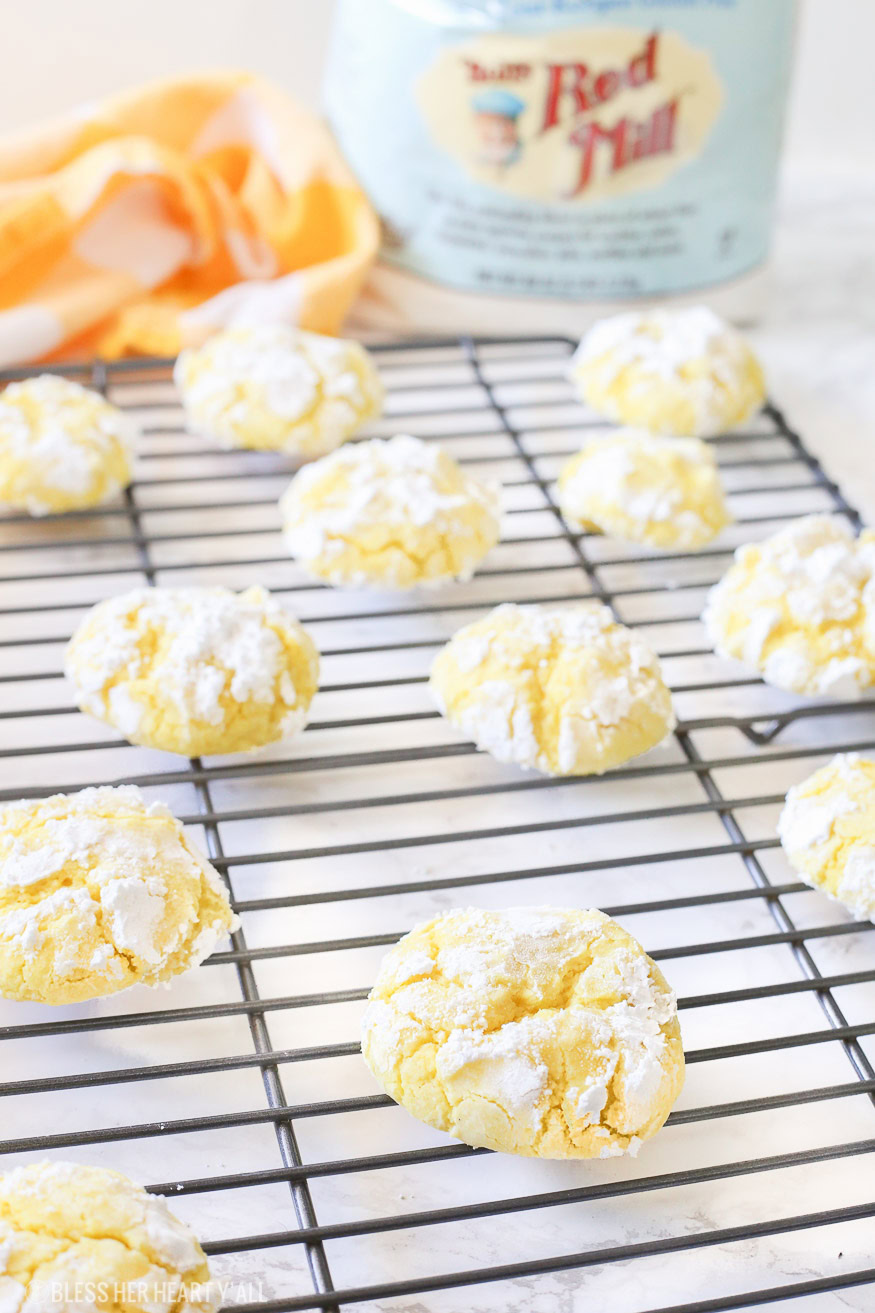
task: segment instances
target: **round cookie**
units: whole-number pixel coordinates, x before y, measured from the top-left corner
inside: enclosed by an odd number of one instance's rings
[[[33,802],[23,801],[0,808],[0,996],[57,1005],[106,996],[139,983],[156,986],[200,964],[236,925],[224,885],[212,866],[184,834],[182,826],[162,803],[147,804],[137,787],[95,788]]]
[[[390,950],[382,964],[363,1021],[361,1052],[385,1092],[420,1120],[471,1145],[542,1158],[604,1158],[632,1152],[663,1125],[683,1085],[684,1059],[675,999],[658,968],[624,929],[600,911],[543,907],[500,911],[454,910],[417,927]]]
[[[875,761],[855,754],[841,754],[788,792],[778,826],[780,841],[789,861],[805,882],[838,900],[858,919],[875,919]]]
[[[37,1162],[0,1175],[0,1307],[6,1313],[34,1313],[38,1310],[85,1308],[115,1313],[182,1313],[189,1309],[212,1313],[221,1306],[221,1287],[211,1280],[207,1258],[192,1231],[172,1214],[163,1199],[152,1195],[118,1172],[65,1162]]]
[[[500,536],[500,495],[497,485],[488,485],[465,473],[456,461],[437,444],[399,434],[393,438],[352,444],[299,471],[280,501],[285,540],[292,554],[312,575],[336,585],[369,586],[399,589],[469,578]]]
[[[9,385],[0,396],[0,503],[39,516],[93,507],[108,501],[132,481],[133,433],[124,415],[99,394],[61,377],[47,374]]]
[[[759,670],[766,682],[793,693],[857,699],[875,682],[875,533],[866,530],[857,540],[844,522],[821,514],[797,520],[764,541],[740,547],[726,575],[709,593],[702,619],[717,655],[739,659]]]
[[[564,517],[572,525],[658,549],[692,551],[712,541],[731,521],[713,451],[700,439],[660,437],[642,430],[627,429],[589,442],[563,466],[558,482],[559,505]]]
[[[101,602],[88,613],[75,632],[66,651],[65,670],[80,709],[117,728],[130,742],[192,757],[252,750],[294,735],[303,727],[318,683],[319,655],[306,630],[262,588],[256,586],[237,594],[223,588],[142,588]]]
[[[278,324],[229,329],[210,338],[202,347],[185,350],[179,356],[173,372],[189,426],[225,446],[278,451],[303,459],[312,459],[335,449],[382,409],[384,390],[369,354],[357,342],[318,335]]]
[[[670,694],[663,681],[657,656],[632,631],[614,621],[608,609],[598,601],[558,607],[501,605],[484,618],[459,630],[438,655],[432,667],[430,689],[440,710],[452,724],[498,760],[556,775],[600,774],[654,747],[671,731],[675,723]]]
[[[650,310],[620,314],[596,323],[582,341],[572,360],[570,374],[584,400],[597,412],[618,423],[641,427],[657,433],[705,437],[721,434],[743,423],[761,407],[766,397],[762,368],[743,337],[705,306],[671,310]]]

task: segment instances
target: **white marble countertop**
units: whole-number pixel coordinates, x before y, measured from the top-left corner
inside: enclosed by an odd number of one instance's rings
[[[785,176],[776,234],[772,287],[766,317],[751,334],[766,363],[772,394],[811,449],[867,520],[875,521],[875,262],[872,251],[875,232],[875,173],[798,169]]]

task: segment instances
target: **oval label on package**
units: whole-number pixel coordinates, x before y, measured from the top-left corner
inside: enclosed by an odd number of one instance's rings
[[[541,35],[495,34],[445,48],[417,82],[417,100],[435,142],[480,183],[512,194],[543,201],[594,202],[659,186],[703,150],[723,104],[723,87],[708,52],[697,48],[677,33],[624,28],[555,31]]]

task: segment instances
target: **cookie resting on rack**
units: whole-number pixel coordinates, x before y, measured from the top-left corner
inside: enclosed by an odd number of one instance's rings
[[[627,312],[597,322],[583,339],[572,360],[570,375],[585,402],[599,413],[616,422],[663,434],[706,437],[721,434],[747,421],[765,402],[765,382],[760,364],[743,337],[705,306],[682,309]]]
[[[642,430],[627,429],[591,440],[563,466],[558,482],[559,505],[565,519],[574,526],[662,550],[693,551],[711,541],[731,522],[713,450],[697,438],[662,437]]]
[[[99,394],[62,377],[47,374],[9,385],[0,396],[0,504],[38,516],[94,507],[112,499],[131,482],[134,433],[125,416]]]
[[[80,709],[115,727],[132,743],[193,757],[247,751],[290,738],[303,727],[318,683],[319,661],[317,650],[305,629],[260,586],[236,594],[224,588],[142,588],[101,602],[90,611],[74,634],[66,652],[65,669]]]
[[[60,1161],[43,1161],[19,1167],[0,1177],[0,1307],[7,1313],[47,1313],[49,1309],[98,1308],[117,1313],[190,1313],[215,1313],[221,1303],[220,1286],[211,1280],[207,1259],[194,1233],[171,1213],[166,1203],[118,1172]]]
[[[384,391],[376,368],[367,352],[357,342],[318,335],[278,324],[229,329],[212,337],[201,347],[182,351],[173,372],[189,426],[224,446],[277,451],[305,460],[315,458],[336,448],[382,410]]]
[[[683,1085],[684,1059],[675,999],[663,976],[635,939],[601,911],[525,906],[501,911],[455,910],[414,928],[384,958],[363,1019],[362,1056],[385,1091],[418,1119],[473,1146],[544,1158],[605,1158],[631,1153],[662,1127]]]
[[[664,684],[657,655],[630,630],[614,621],[608,609],[597,601],[556,607],[505,604],[457,632],[437,656],[431,670],[430,689],[440,710],[455,727],[500,761],[557,775],[599,774],[625,762],[660,743],[675,725],[670,692]]]
[[[57,1005],[106,996],[139,983],[156,986],[200,964],[236,925],[222,880],[184,833],[181,825],[162,803],[147,804],[137,787],[95,788],[34,802],[23,801],[0,808],[0,996]]]
[[[805,882],[840,902],[859,920],[875,919],[875,760],[854,754],[840,754],[789,791],[779,822],[778,831],[782,846],[791,864]]]
[[[769,684],[801,695],[859,699],[875,682],[875,531],[864,531],[857,539],[845,522],[822,514],[797,520],[764,541],[740,547],[725,577],[710,591],[702,618],[717,655],[739,659],[756,668]]]
[[[402,589],[469,578],[500,536],[500,489],[465,473],[453,457],[435,443],[404,435],[349,445],[299,471],[281,500],[285,541],[293,555],[310,574],[335,585]]]

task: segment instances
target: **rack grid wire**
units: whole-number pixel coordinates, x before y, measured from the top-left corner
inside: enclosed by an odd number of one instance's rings
[[[291,472],[278,456],[221,450],[185,431],[168,361],[96,362],[59,371],[99,388],[142,427],[136,480],[118,504],[39,521],[10,513],[0,521],[0,802],[102,783],[134,782],[179,813],[227,879],[243,925],[230,947],[160,996],[144,990],[61,1010],[0,1001],[0,1169],[47,1155],[113,1166],[147,1182],[199,1231],[230,1302],[252,1313],[315,1309],[645,1313],[714,1313],[775,1303],[818,1312],[872,1308],[875,990],[871,929],[799,882],[782,857],[774,826],[786,788],[834,753],[875,745],[875,704],[811,703],[778,691],[710,652],[698,621],[705,590],[723,573],[733,548],[809,511],[861,520],[772,403],[745,432],[713,439],[737,521],[712,548],[692,554],[653,554],[570,528],[553,496],[557,468],[586,433],[608,427],[578,403],[565,374],[572,343],[560,337],[410,341],[373,347],[390,392],[385,416],[368,435],[407,431],[444,442],[465,465],[504,483],[505,537],[471,583],[405,596],[325,589],[308,581],[282,548],[276,502]],[[382,952],[416,921],[466,901],[483,906],[548,902],[603,907],[641,939],[677,988],[688,1062],[687,1086],[665,1129],[634,1159],[549,1164],[474,1151],[418,1124],[377,1090],[358,1054],[358,1018]],[[257,580],[279,595],[312,631],[323,654],[323,680],[309,728],[294,743],[247,758],[181,759],[129,745],[73,708],[60,671],[63,646],[87,606],[136,584],[220,583],[239,588]],[[503,767],[458,738],[431,707],[424,687],[431,658],[456,627],[501,601],[556,602],[598,597],[659,649],[679,716],[674,737],[645,757],[603,777],[555,780]]]

